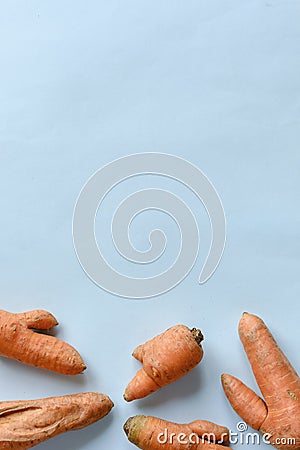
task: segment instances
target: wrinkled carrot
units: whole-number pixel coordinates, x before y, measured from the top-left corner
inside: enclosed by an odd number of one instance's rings
[[[87,426],[99,420],[108,414],[112,408],[113,404],[109,397],[103,394],[94,392],[76,394],[57,397],[53,397],[35,400],[29,400],[0,402],[0,448],[5,449],[22,450],[31,448],[53,437],[71,430],[77,430]]]
[[[260,398],[257,394],[236,378],[227,374],[222,374],[222,382],[225,393],[236,412],[252,427],[267,435],[270,443],[279,449],[293,450],[300,449],[300,381],[296,372],[277,344],[264,322],[259,317],[244,312],[239,324],[239,334],[264,400]]]
[[[143,364],[142,370],[141,368],[125,389],[124,398],[127,402],[137,399],[143,398],[162,387],[172,383],[186,374],[200,362],[203,356],[203,352],[201,344],[203,337],[199,329],[191,329],[183,325],[176,325],[136,348],[132,355]]]
[[[224,447],[215,442],[227,442],[229,438],[229,432],[228,428],[216,424],[208,421],[201,420],[197,420],[187,424],[179,424],[171,422],[151,416],[138,415],[128,419],[124,425],[124,430],[129,440],[138,447],[144,450],[164,450],[174,449],[179,450],[183,449],[196,450],[224,450]]]
[[[0,355],[20,361],[27,364],[65,374],[71,375],[75,375],[84,371],[86,367],[80,355],[72,346],[53,336],[37,333],[33,330],[48,330],[56,326],[58,322],[52,314],[46,311],[40,310],[35,310],[23,313],[11,313],[0,309]]]

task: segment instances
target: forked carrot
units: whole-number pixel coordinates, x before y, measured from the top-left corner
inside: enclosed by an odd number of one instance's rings
[[[52,314],[43,310],[35,310],[18,314],[0,310],[0,355],[17,360],[21,362],[41,368],[50,370],[64,374],[75,375],[84,371],[86,367],[79,353],[70,345],[54,336],[37,333],[33,330],[48,330],[54,327],[58,322]]]
[[[222,374],[222,382],[225,393],[236,412],[253,428],[268,436],[268,440],[271,444],[279,449],[292,450],[300,450],[300,380],[296,372],[277,344],[264,322],[259,317],[245,312],[239,323],[239,334],[264,400],[260,398],[257,394],[236,378],[227,374]]]
[[[68,431],[81,429],[99,420],[108,414],[112,408],[113,404],[109,397],[103,394],[94,392],[76,394],[57,397],[53,397],[35,400],[29,400],[0,402],[0,449],[23,450],[31,448],[53,437]]]
[[[162,387],[172,383],[186,374],[200,362],[203,356],[203,350],[201,344],[203,337],[200,330],[194,329],[190,330],[186,325],[176,325],[136,348],[132,355],[144,365],[137,373],[125,389],[124,398],[127,402],[145,397]]]
[[[143,450],[169,450],[173,449],[178,450],[224,450],[223,446],[216,442],[227,442],[229,438],[229,432],[228,428],[216,424],[208,421],[201,420],[197,420],[187,424],[180,424],[171,422],[151,416],[138,415],[128,419],[124,425],[124,430],[130,442]]]

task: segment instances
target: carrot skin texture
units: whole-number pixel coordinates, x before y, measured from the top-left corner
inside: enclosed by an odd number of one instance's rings
[[[57,435],[73,430],[78,430],[87,426],[99,420],[108,414],[112,408],[113,404],[109,397],[103,394],[95,392],[90,392],[86,393],[76,394],[57,397],[53,397],[35,400],[28,400],[0,402],[0,445],[1,449],[25,450],[33,447]]]
[[[158,418],[150,416],[137,415],[128,419],[124,425],[124,430],[130,442],[143,450],[166,450],[170,449],[183,450],[188,448],[190,450],[224,450],[223,446],[216,443],[215,440],[227,442],[229,438],[229,430],[225,427],[213,423],[208,421],[197,420],[188,424],[180,424],[171,422]],[[208,438],[216,438],[212,441],[209,441]]]
[[[124,395],[124,399],[129,402],[133,400],[143,398],[161,388],[175,381],[185,375],[197,365],[201,360],[203,356],[203,350],[201,344],[203,337],[199,330],[191,330],[187,327],[183,325],[176,325],[143,344],[138,346],[133,352],[133,356],[144,365],[137,373],[127,386]]]
[[[268,409],[286,408],[286,400],[292,400],[288,394],[287,389],[294,391],[296,396],[300,399],[300,387],[299,378],[295,370],[277,344],[275,340],[263,321],[255,315],[244,313],[239,324],[239,335],[252,368],[253,372],[262,394],[268,401]],[[285,395],[278,395],[278,392],[284,393],[285,390]],[[294,407],[295,403],[291,402]]]
[[[239,335],[252,368],[255,377],[265,401],[267,416],[263,419],[264,412],[263,401],[240,381],[230,375],[223,375],[223,388],[233,408],[249,424],[263,433],[271,435],[270,443],[278,449],[295,450],[300,450],[300,380],[295,370],[279,347],[262,319],[255,315],[244,313],[239,324]],[[257,403],[256,417],[252,418],[248,417]],[[291,439],[287,443],[285,439]]]
[[[54,316],[50,312],[43,310],[34,310],[15,314],[16,318],[21,322],[26,322],[28,329],[49,330],[58,324],[58,322]],[[0,315],[1,313],[3,311],[0,311]]]
[[[246,386],[246,385],[236,378],[227,374],[223,374],[221,378],[224,391],[234,410],[241,416],[243,420],[253,428],[259,430],[267,416],[268,411],[265,402],[251,389]]]
[[[58,324],[53,315],[44,310],[37,310],[16,314],[0,310],[0,355],[17,360],[26,364],[68,375],[76,375],[83,372],[86,367],[79,353],[69,344],[53,336],[34,332],[33,329],[43,330],[47,330]]]

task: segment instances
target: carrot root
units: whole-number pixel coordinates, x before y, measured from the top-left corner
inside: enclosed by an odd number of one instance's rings
[[[123,427],[129,441],[138,447],[144,450],[158,450],[163,449],[167,450],[172,449],[183,450],[188,448],[190,450],[224,450],[223,446],[217,443],[218,441],[223,443],[229,440],[229,432],[228,428],[206,421],[199,420],[186,424],[180,424],[171,422],[151,416],[138,415],[128,419]]]
[[[203,337],[202,333],[198,330],[194,328],[191,330],[187,327],[183,325],[176,325],[143,344],[138,346],[133,352],[133,356],[143,364],[142,368],[130,382],[125,389],[124,398],[127,401],[143,398],[162,387],[172,383],[186,374],[196,366],[201,360],[203,356],[203,352],[201,344]]]
[[[5,449],[22,450],[31,448],[57,435],[73,430],[78,430],[87,426],[99,420],[108,414],[112,408],[113,404],[109,397],[103,394],[95,392],[89,392],[87,393],[76,394],[57,397],[53,397],[35,400],[29,400],[0,402],[0,445],[1,449]]]
[[[25,322],[29,329],[48,330],[52,329],[53,327],[58,325],[58,322],[54,316],[50,312],[43,310],[34,310],[26,312],[15,314],[16,319],[21,322]]]
[[[137,372],[135,376],[127,386],[123,395],[123,397],[128,403],[138,398],[143,398],[152,393],[160,389],[160,386],[145,372],[143,368]]]
[[[224,373],[221,378],[224,391],[230,403],[233,408],[241,418],[253,428],[259,430],[267,415],[267,408],[265,402],[251,389],[235,377]]]
[[[48,330],[57,325],[57,321],[51,313],[41,310],[37,310],[16,314],[0,310],[0,355],[17,360],[30,365],[64,374],[72,375],[76,375],[83,372],[86,367],[79,353],[69,344],[53,336],[34,332],[34,329],[39,330]]]
[[[270,443],[280,450],[300,450],[300,380],[295,370],[279,347],[271,333],[261,318],[252,314],[244,313],[239,323],[239,334],[257,382],[265,402],[239,380],[227,374],[222,376],[222,382],[225,393],[233,408],[249,425],[270,436]]]

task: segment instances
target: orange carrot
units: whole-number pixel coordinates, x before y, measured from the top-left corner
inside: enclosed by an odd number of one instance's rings
[[[0,448],[3,449],[23,450],[31,448],[55,436],[71,430],[77,430],[87,426],[99,420],[108,414],[113,406],[112,401],[104,394],[93,392],[76,394],[57,397],[53,397],[36,400],[29,400],[0,402]]]
[[[27,364],[65,374],[74,375],[78,374],[84,371],[86,367],[80,355],[72,346],[53,336],[37,333],[33,330],[48,330],[57,325],[57,321],[53,315],[46,311],[40,310],[35,310],[23,313],[16,314],[0,310],[0,355],[20,361]]]
[[[228,428],[216,424],[208,421],[199,420],[186,424],[179,424],[171,422],[151,416],[138,415],[128,419],[124,425],[124,430],[129,440],[138,447],[144,450],[164,450],[174,449],[179,450],[183,449],[196,450],[224,450],[224,447],[218,444],[217,442],[223,443],[228,441],[229,437],[229,432]]]
[[[235,377],[226,374],[222,374],[222,382],[225,393],[235,411],[252,427],[267,435],[270,443],[279,449],[293,450],[300,449],[300,380],[296,372],[280,349],[264,322],[259,317],[245,312],[239,324],[239,334],[261,392],[264,397],[264,401],[254,392]]]
[[[125,389],[124,398],[127,402],[145,397],[162,387],[175,381],[185,375],[199,363],[203,356],[203,352],[201,344],[203,337],[199,329],[191,329],[183,325],[176,325],[136,348],[132,355],[144,365],[138,372]]]

